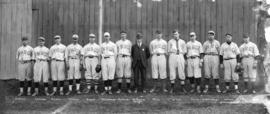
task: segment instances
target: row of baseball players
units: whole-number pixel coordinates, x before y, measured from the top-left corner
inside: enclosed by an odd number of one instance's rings
[[[69,81],[68,92],[64,93],[67,95],[71,94],[73,81],[75,79],[77,93],[80,94],[81,68],[85,69],[85,77],[87,84],[86,94],[90,91],[91,87],[94,87],[95,93],[98,93],[98,81],[101,77],[102,79],[105,91],[101,94],[112,94],[112,82],[115,78],[115,73],[117,77],[118,87],[117,93],[121,93],[121,84],[125,78],[127,85],[128,93],[131,93],[131,86],[130,88],[132,70],[131,69],[132,60],[131,55],[131,51],[132,45],[131,41],[126,38],[127,34],[124,30],[120,33],[121,39],[115,43],[110,40],[110,34],[107,32],[104,33],[104,37],[105,41],[100,46],[95,43],[96,36],[93,34],[89,34],[89,43],[82,47],[78,42],[79,36],[75,34],[72,36],[73,42],[69,45],[67,47],[61,43],[61,38],[58,34],[54,38],[56,43],[49,49],[44,46],[45,38],[41,37],[38,38],[39,44],[35,49],[28,45],[28,38],[24,37],[22,39],[22,45],[17,52],[17,58],[19,62],[18,66],[19,74],[18,78],[20,81],[20,91],[19,96],[24,94],[23,86],[28,85],[27,91],[27,95],[35,96],[39,94],[39,83],[44,82],[45,92],[46,95],[55,95],[58,89],[58,81],[59,83],[59,94],[64,96],[63,88],[65,79]],[[226,93],[229,89],[230,81],[233,80],[236,93],[240,93],[238,86],[239,75],[234,71],[235,67],[241,64],[244,68],[244,76],[245,88],[244,92],[248,92],[248,82],[251,82],[252,87],[254,87],[254,83],[256,80],[256,72],[257,60],[259,53],[257,46],[249,40],[248,36],[244,34],[244,43],[238,48],[237,44],[232,41],[232,34],[225,34],[226,41],[222,45],[216,40],[214,31],[208,31],[208,40],[202,45],[198,40],[197,42],[195,32],[189,33],[190,39],[187,43],[182,39],[179,33],[176,29],[173,33],[173,38],[168,41],[163,40],[161,31],[156,31],[154,40],[150,42],[149,48],[151,55],[152,78],[154,81],[153,87],[150,92],[155,92],[158,84],[156,84],[157,80],[161,80],[163,85],[163,91],[167,93],[166,84],[167,75],[166,66],[166,55],[169,55],[169,77],[171,85],[170,93],[174,93],[174,88],[177,72],[180,80],[182,92],[186,92],[184,87],[186,79],[190,81],[192,89],[190,92],[196,92],[201,93],[201,69],[204,64],[205,87],[203,92],[207,94],[209,87],[209,82],[210,78],[214,79],[217,93],[221,92],[219,85],[219,66],[224,68],[224,78],[226,87],[223,93]],[[53,88],[53,93],[48,93],[48,86],[49,78],[52,78]],[[101,73],[96,72],[95,68],[100,63],[102,68]],[[35,91],[31,95],[32,79],[34,80]],[[31,77],[31,69],[32,61],[34,61],[33,73],[33,77]],[[65,75],[65,67],[68,71],[66,79]],[[187,68],[187,77],[185,74],[185,68]],[[256,91],[252,88],[252,93]],[[146,92],[144,88],[142,92]]]

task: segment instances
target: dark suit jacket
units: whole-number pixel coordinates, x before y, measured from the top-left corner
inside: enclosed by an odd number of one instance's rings
[[[144,67],[146,68],[147,66],[147,60],[150,56],[150,52],[148,47],[144,44],[142,43],[141,47],[139,47],[137,43],[132,46],[131,55],[133,60],[132,63],[132,65],[133,69],[136,65],[138,61],[141,61]]]

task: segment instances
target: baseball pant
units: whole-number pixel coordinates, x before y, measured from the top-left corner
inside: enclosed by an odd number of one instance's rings
[[[117,78],[131,78],[131,58],[128,56],[124,57],[120,55],[119,57],[118,55],[117,64],[117,71],[116,69]]]
[[[249,79],[254,82],[255,80],[256,82],[257,70],[258,69],[254,68],[254,61],[255,61],[253,57],[247,57],[249,58],[244,58],[242,59],[242,63],[244,70],[243,74],[244,80],[244,81],[248,81]]]
[[[31,76],[32,66],[31,62],[28,62],[24,63],[18,63],[18,74],[19,72],[18,76],[18,80],[20,81],[24,81],[25,80],[29,81],[33,78]]]
[[[213,55],[205,55],[204,60],[204,68],[205,78],[209,79],[212,76],[213,79],[218,79],[219,77],[219,56]]]
[[[88,80],[98,80],[100,77],[98,73],[96,72],[95,67],[97,66],[98,62],[98,58],[96,57],[91,58],[87,57],[86,59],[85,57],[85,66],[86,64],[85,68],[86,66],[85,78]]]
[[[46,61],[36,61],[34,65],[34,82],[40,82],[44,81],[42,82],[47,83],[49,78],[49,63]]]
[[[227,83],[228,82],[232,80],[235,82],[238,82],[239,78],[238,74],[235,72],[235,68],[237,64],[237,63],[236,59],[230,59],[228,60],[224,60],[223,65],[224,63],[224,79]]]
[[[51,68],[52,80],[55,81],[64,81],[65,79],[65,62],[63,61],[59,61],[53,60],[51,63]]]
[[[109,80],[113,80],[114,78],[116,68],[116,64],[115,57],[113,56],[108,57],[110,58],[102,58],[101,64],[102,68],[102,79],[105,81]]]
[[[169,57],[169,62],[170,76],[170,80],[175,80],[176,78],[176,68],[177,70],[179,75],[179,79],[184,80],[185,80],[185,62],[184,58],[182,54],[179,55],[175,54],[171,54]]]
[[[74,79],[80,79],[81,78],[80,65],[80,59],[69,59],[69,63],[67,64],[69,64],[68,77],[69,80]]]
[[[153,55],[151,61],[152,67],[151,65],[152,71],[152,78],[155,79],[159,79],[157,78],[163,79],[167,78],[166,65],[166,59],[165,55],[158,55],[160,56],[156,55]],[[159,75],[160,77],[157,76]]]
[[[198,57],[194,58],[188,58],[187,61],[187,71],[188,77],[201,78],[201,73],[200,62],[200,58]]]

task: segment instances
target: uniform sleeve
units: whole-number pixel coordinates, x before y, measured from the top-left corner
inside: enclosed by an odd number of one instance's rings
[[[203,52],[205,53],[207,49],[207,43],[205,41],[203,44]]]
[[[216,48],[216,49],[219,54],[220,50],[220,46],[221,46],[219,41],[217,41]]]
[[[238,55],[240,54],[240,51],[236,43],[235,46],[235,54]]]
[[[65,49],[65,53],[64,53],[66,61],[67,59],[68,61],[69,49],[68,48],[70,47],[66,47]]]
[[[164,43],[165,47],[164,45],[165,48],[165,53],[168,53],[168,44],[165,40]]]
[[[169,52],[170,54],[172,45],[171,41],[172,40],[168,41],[167,50],[168,54]]]
[[[16,59],[19,59],[19,52],[20,48],[18,48],[16,54]]]
[[[52,46],[49,50],[49,57],[52,57],[53,53],[53,48]]]
[[[203,50],[202,44],[200,42],[199,44],[199,50],[200,54],[203,53],[204,53]]]
[[[242,44],[239,48],[240,53],[240,57],[244,56],[242,55],[243,53],[243,46]]]
[[[32,60],[36,60],[36,54],[35,49],[33,49]]]
[[[256,44],[254,44],[254,54],[255,56],[259,56],[259,52],[258,48]]]
[[[32,61],[34,59],[32,59],[34,51],[34,50],[31,46],[30,51],[30,55]]]
[[[150,42],[149,46],[150,54],[153,54],[153,42]]]
[[[118,51],[117,46],[115,44],[114,49],[114,53],[116,57],[118,53]]]
[[[186,54],[187,52],[187,46],[185,41],[183,41],[183,46],[182,44],[183,47],[182,48],[184,53]]]

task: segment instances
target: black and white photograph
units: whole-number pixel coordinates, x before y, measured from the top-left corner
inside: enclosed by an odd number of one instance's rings
[[[270,0],[0,0],[0,114],[270,114]]]

